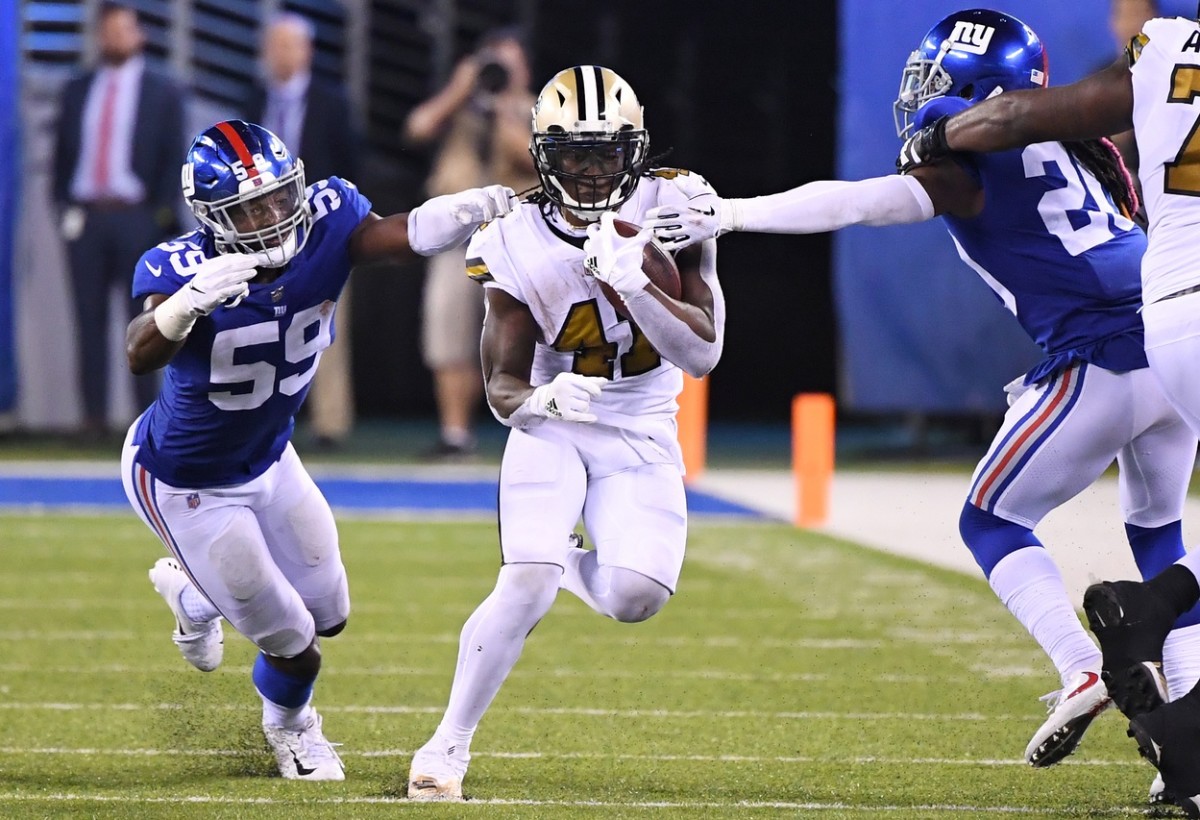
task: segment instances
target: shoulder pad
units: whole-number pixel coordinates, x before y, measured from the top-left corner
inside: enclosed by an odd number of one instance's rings
[[[1140,57],[1144,48],[1149,42],[1149,38],[1144,32],[1140,32],[1131,39],[1125,50],[1129,66],[1132,67]]]
[[[715,193],[710,183],[700,174],[681,168],[656,168],[649,172],[650,176],[669,183],[689,198],[705,193]]]

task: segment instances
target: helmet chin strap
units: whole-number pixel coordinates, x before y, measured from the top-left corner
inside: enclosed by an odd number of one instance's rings
[[[564,206],[564,210],[577,219],[583,222],[588,223],[598,222],[605,211],[597,210],[578,210]]]
[[[250,254],[255,259],[256,267],[271,268],[283,267],[294,257],[298,250],[295,230],[293,229],[279,246]]]

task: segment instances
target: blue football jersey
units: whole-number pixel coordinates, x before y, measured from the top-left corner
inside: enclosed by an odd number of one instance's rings
[[[136,458],[152,475],[172,486],[202,488],[242,484],[260,475],[282,455],[294,427],[294,416],[306,396],[321,352],[333,342],[335,304],[350,274],[349,237],[372,207],[353,185],[334,176],[309,186],[306,197],[315,219],[307,242],[274,282],[250,285],[250,294],[235,308],[218,308],[208,317],[199,317],[184,344],[166,366],[160,395],[138,422],[134,442],[141,445]],[[216,253],[204,232],[197,230],[146,251],[135,269],[132,292],[139,302],[151,294],[172,294],[187,282],[195,265]]]
[[[979,274],[1047,357],[1027,374],[1026,383],[1037,382],[1080,360],[1117,372],[1147,367],[1141,318],[1140,262],[1148,241],[1143,231],[1117,209],[1105,188],[1058,142],[1046,142],[1004,152],[956,155],[964,168],[975,177],[984,190],[985,204],[979,216],[965,220],[944,213],[943,219],[963,261]],[[941,97],[925,105],[917,115],[918,128],[965,106],[965,101]]]

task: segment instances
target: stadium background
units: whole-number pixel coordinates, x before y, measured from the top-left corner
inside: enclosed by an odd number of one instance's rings
[[[890,112],[904,59],[931,24],[960,5],[936,0],[896,4],[887,0],[790,3],[784,15],[778,2],[613,2],[586,4],[550,0],[132,0],[150,33],[150,58],[168,63],[191,87],[188,134],[234,112],[256,71],[257,28],[264,17],[283,8],[314,18],[318,32],[318,72],[343,80],[361,111],[370,146],[369,172],[357,181],[383,214],[417,205],[429,156],[399,147],[399,126],[408,110],[434,89],[483,31],[497,24],[521,23],[530,29],[536,83],[565,65],[594,61],[616,67],[642,95],[655,151],[673,148],[665,162],[700,171],[725,195],[742,196],[776,191],[814,179],[888,174],[897,148]],[[783,425],[791,395],[805,391],[835,392],[843,413],[888,419],[983,419],[989,427],[1003,410],[1001,387],[1036,358],[1031,345],[981,282],[959,262],[939,223],[888,229],[851,229],[832,237],[728,236],[721,243],[721,269],[730,309],[726,353],[711,383],[711,419]],[[22,1],[1,13],[0,103],[3,114],[0,215],[0,412],[22,429],[70,428],[77,415],[69,292],[46,190],[56,98],[61,83],[87,56],[91,1],[53,2]],[[354,316],[355,380],[362,416],[383,418],[431,417],[431,383],[417,356],[420,267],[397,271],[371,270],[356,276],[363,295]],[[1104,0],[1065,4],[1010,0],[1003,7],[1028,21],[1049,45],[1052,82],[1067,83],[1114,55]]]

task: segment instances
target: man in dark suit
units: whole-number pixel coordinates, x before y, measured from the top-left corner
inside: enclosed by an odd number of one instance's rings
[[[361,148],[360,140],[346,96],[339,87],[311,76],[315,30],[311,22],[298,14],[284,12],[271,20],[265,30],[261,55],[266,83],[255,88],[245,107],[247,119],[275,132],[303,162],[308,185],[335,175],[356,182]],[[317,446],[327,448],[339,446],[349,433],[355,416],[350,353],[350,289],[346,287],[338,304],[336,342],[324,353],[308,399],[312,437]]]
[[[77,325],[80,377],[84,408],[83,437],[96,440],[108,435],[109,295],[116,284],[127,298],[134,269],[144,248],[162,240],[174,224],[173,207],[178,195],[183,112],[180,88],[171,78],[147,68],[142,55],[145,38],[134,10],[109,1],[100,5],[95,31],[99,56],[99,65],[67,83],[62,99],[53,172],[53,190],[69,260]],[[151,375],[134,381],[139,413],[155,398],[157,382]],[[139,314],[143,308],[129,299],[129,319]]]

